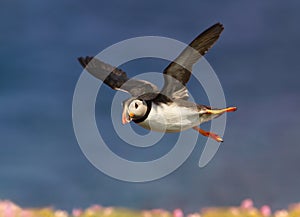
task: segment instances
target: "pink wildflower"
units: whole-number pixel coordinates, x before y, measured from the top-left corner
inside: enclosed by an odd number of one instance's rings
[[[262,206],[260,210],[262,215],[265,217],[267,217],[271,215],[272,214],[271,209],[268,205],[263,205],[265,206]]]
[[[175,209],[173,212],[173,216],[176,217],[183,217],[184,215],[182,210],[180,209]]]
[[[242,201],[241,206],[241,207],[245,209],[249,209],[253,208],[253,201],[250,199],[246,199]]]
[[[13,203],[9,201],[0,201],[0,212],[2,212],[3,217],[13,217],[17,215],[18,213],[19,211],[20,213],[21,208],[16,205]]]
[[[76,217],[80,217],[78,216],[82,215],[83,211],[80,209],[73,209],[72,211],[72,215]]]

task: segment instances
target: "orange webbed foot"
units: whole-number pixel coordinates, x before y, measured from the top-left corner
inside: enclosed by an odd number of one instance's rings
[[[193,129],[197,131],[204,136],[209,137],[213,139],[218,142],[223,142],[223,139],[218,135],[214,133],[206,131],[198,127],[193,127]]]
[[[227,107],[229,108],[219,109],[206,109],[205,112],[209,114],[222,114],[226,112],[233,112],[237,110],[237,107]]]

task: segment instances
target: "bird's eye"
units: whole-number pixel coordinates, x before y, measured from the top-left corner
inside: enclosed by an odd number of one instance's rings
[[[135,104],[135,108],[137,109],[138,108],[138,104],[136,102]]]

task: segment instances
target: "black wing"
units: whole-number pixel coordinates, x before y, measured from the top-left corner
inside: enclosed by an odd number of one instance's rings
[[[162,90],[162,94],[174,99],[188,99],[188,92],[185,86],[188,81],[189,81],[192,69],[192,67],[213,45],[216,42],[224,28],[222,24],[217,23],[206,30],[194,39],[189,45],[189,46],[184,49],[176,59],[165,68],[164,73],[164,77],[165,81],[164,86]]]
[[[88,57],[79,57],[78,60],[83,67],[91,74],[95,77],[101,80],[110,87],[115,90],[119,90],[124,91],[129,93],[133,96],[139,96],[145,93],[149,93],[158,92],[158,88],[150,82],[142,80],[133,79],[129,79],[124,71],[103,62],[93,57],[86,56]]]

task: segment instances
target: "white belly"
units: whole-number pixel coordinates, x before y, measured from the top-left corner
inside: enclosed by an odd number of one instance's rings
[[[175,105],[159,104],[161,105],[152,104],[151,110],[146,120],[138,124],[146,129],[161,132],[178,132],[189,129],[200,124],[201,122],[199,116],[199,112],[191,108],[181,107]]]

